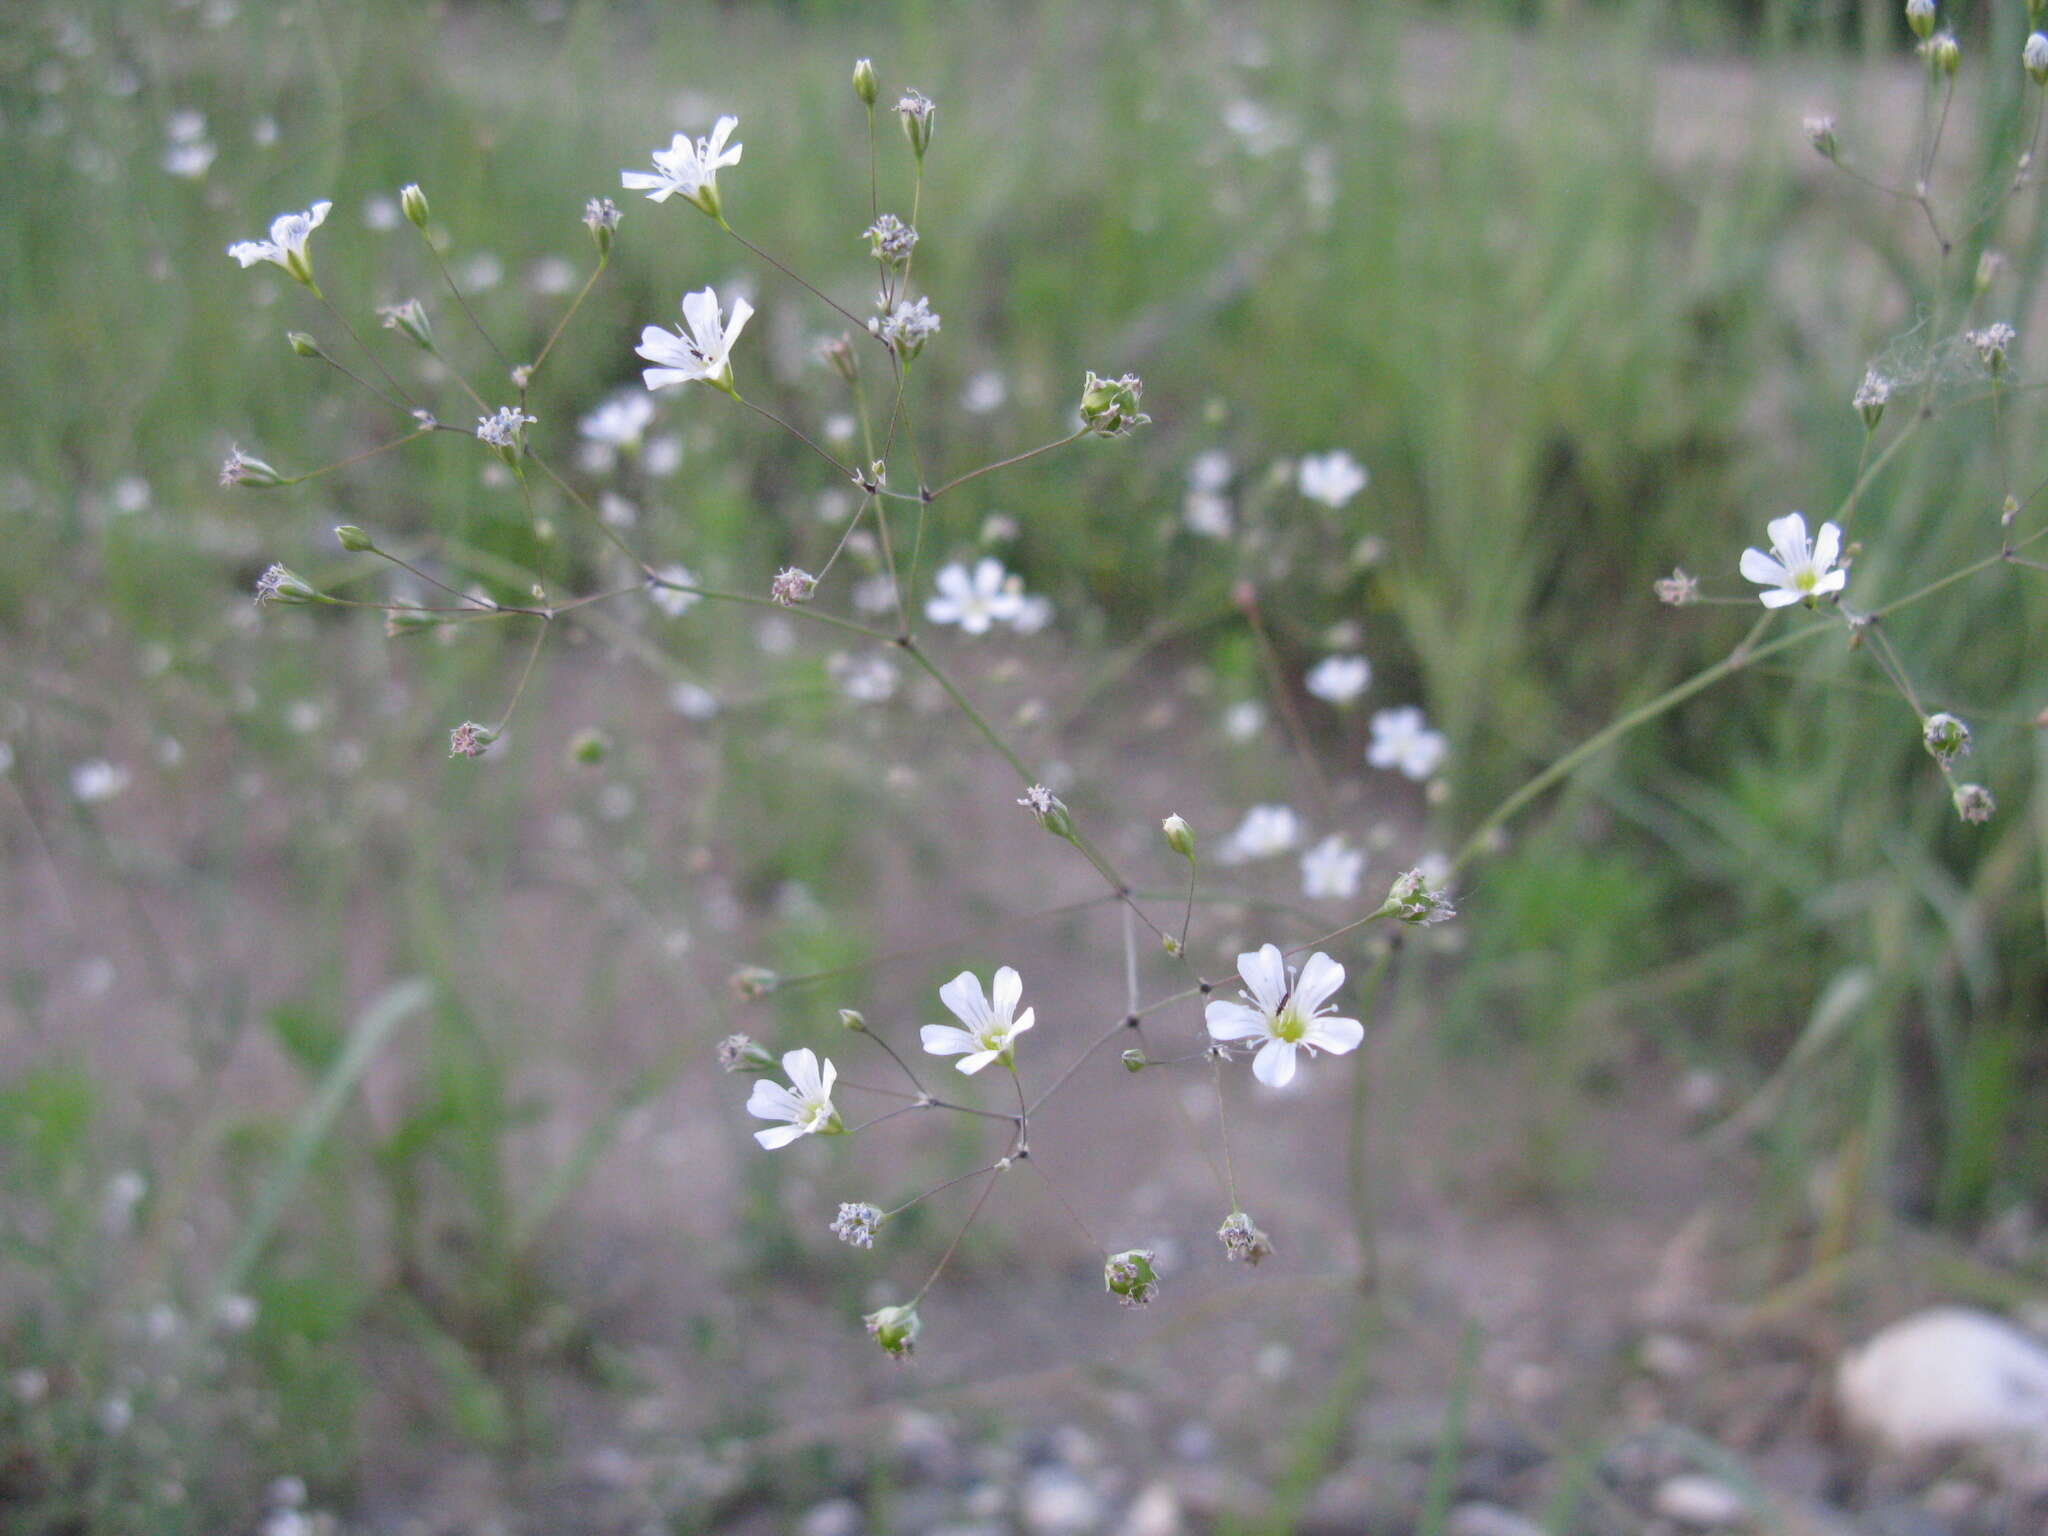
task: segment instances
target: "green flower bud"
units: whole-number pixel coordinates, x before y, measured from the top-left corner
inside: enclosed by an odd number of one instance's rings
[[[1195,856],[1195,842],[1190,826],[1180,815],[1174,814],[1165,818],[1162,827],[1166,842],[1172,850],[1191,862]]]
[[[263,573],[256,584],[255,599],[259,605],[304,605],[329,603],[333,600],[320,592],[295,573],[280,564],[272,564]]]
[[[386,637],[394,639],[423,634],[440,628],[445,621],[442,616],[416,606],[402,605],[387,612],[385,623]]]
[[[610,753],[612,742],[607,734],[595,728],[589,728],[577,733],[568,744],[567,752],[570,762],[577,765],[592,766],[602,763]]]
[[[1156,1256],[1152,1251],[1134,1249],[1115,1254],[1108,1259],[1105,1266],[1105,1285],[1109,1293],[1117,1297],[1122,1306],[1139,1306],[1149,1304],[1157,1295],[1159,1284],[1152,1262]]]
[[[1960,60],[1960,46],[1953,33],[1945,31],[1930,39],[1928,44],[1929,56],[1935,66],[1945,75],[1953,77],[1959,68]]]
[[[415,298],[398,305],[380,307],[379,311],[384,327],[398,331],[425,351],[432,352],[435,346],[428,317],[421,302]]]
[[[350,552],[373,552],[376,548],[374,542],[366,531],[355,525],[340,525],[335,528],[334,532],[338,542],[343,549]]]
[[[2039,31],[2034,31],[2028,37],[2023,47],[2022,62],[2027,75],[2038,86],[2048,86],[2048,36]]]
[[[287,333],[286,340],[295,354],[304,358],[315,358],[323,355],[318,343],[309,333],[293,331]]]
[[[921,1321],[914,1303],[904,1305],[886,1306],[864,1316],[864,1325],[885,1353],[900,1360],[908,1358],[913,1352],[916,1341],[921,1331]]]
[[[422,189],[416,184],[408,184],[400,190],[400,205],[406,219],[422,231],[426,228],[429,217],[428,201]]]
[[[1929,38],[1934,26],[1936,8],[1933,0],[1907,0],[1905,14],[1910,28],[1916,37],[1924,41]]]
[[[843,1027],[852,1032],[864,1032],[867,1027],[864,1016],[856,1009],[841,1009],[837,1015]]]
[[[870,58],[859,58],[852,69],[852,85],[857,98],[867,107],[874,107],[878,97],[878,83],[876,74]]]
[[[1134,1048],[1123,1051],[1121,1055],[1121,1062],[1127,1071],[1134,1074],[1142,1070],[1148,1063],[1142,1050]]]

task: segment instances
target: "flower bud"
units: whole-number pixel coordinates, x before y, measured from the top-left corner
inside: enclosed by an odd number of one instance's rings
[[[2022,58],[2023,66],[2030,79],[2038,86],[2048,85],[2048,35],[2036,31],[2031,33],[2024,44]]]
[[[759,966],[744,966],[732,973],[728,983],[735,994],[744,1000],[757,1000],[773,993],[779,987],[781,979],[776,972]]]
[[[380,307],[378,312],[385,328],[398,331],[425,351],[433,352],[434,344],[430,322],[421,302],[415,298],[398,305]]]
[[[340,525],[335,528],[334,532],[338,542],[345,551],[354,552],[373,552],[376,548],[374,542],[366,531],[355,525]]]
[[[878,81],[871,59],[859,58],[854,65],[851,78],[854,92],[859,100],[867,107],[872,108],[878,99]]]
[[[441,615],[413,605],[400,605],[387,612],[385,620],[385,637],[394,639],[423,634],[440,628],[445,621]]]
[[[1162,828],[1166,842],[1172,850],[1191,862],[1195,856],[1195,841],[1189,824],[1177,813],[1164,818]]]
[[[778,1065],[773,1055],[764,1047],[744,1033],[735,1033],[721,1040],[717,1048],[717,1056],[721,1069],[728,1073],[762,1073],[774,1071]]]
[[[838,1018],[843,1027],[852,1032],[864,1032],[867,1027],[864,1015],[857,1010],[843,1008],[838,1011]]]
[[[1109,1293],[1117,1297],[1121,1305],[1133,1307],[1149,1304],[1157,1295],[1159,1284],[1153,1261],[1156,1256],[1153,1251],[1133,1249],[1110,1256],[1105,1265],[1105,1285]]]
[[[408,184],[400,190],[400,205],[405,218],[417,228],[425,230],[429,217],[428,199],[418,184]]]
[[[608,258],[613,242],[613,237],[621,218],[620,211],[610,198],[595,198],[588,201],[583,216],[583,221],[589,231],[601,260]]]
[[[847,384],[852,385],[858,381],[859,373],[858,360],[848,335],[844,334],[823,344],[820,350],[822,356]]]
[[[1095,434],[1105,437],[1120,437],[1151,420],[1137,409],[1143,386],[1139,376],[1128,374],[1117,379],[1105,379],[1087,371],[1079,412],[1086,427]]]
[[[1033,784],[1016,803],[1029,809],[1041,828],[1070,842],[1075,838],[1075,829],[1070,814],[1064,804],[1043,785]]]
[[[1905,15],[1912,33],[1923,41],[1929,38],[1934,25],[1936,7],[1933,0],[1906,0]]]
[[[325,604],[333,601],[296,574],[280,564],[272,564],[263,572],[256,585],[255,599],[260,607],[274,604],[289,605]]]
[[[290,483],[267,463],[245,454],[237,446],[223,463],[219,479],[222,486],[232,485],[255,489],[276,488]]]
[[[317,341],[308,333],[294,331],[287,333],[286,339],[293,352],[300,357],[309,358],[319,357],[323,355]]]
[[[1134,1074],[1144,1069],[1148,1064],[1143,1050],[1132,1048],[1121,1053],[1121,1063],[1127,1071]]]
[[[1954,805],[1961,819],[1970,823],[1981,823],[1989,821],[1996,812],[1995,802],[1989,790],[1980,784],[1966,783],[1956,787],[1953,796]]]
[[[936,109],[931,101],[916,90],[909,90],[899,101],[896,108],[906,137],[917,159],[922,162],[931,139]]]
[[[1974,293],[1981,295],[1986,292],[1997,279],[2005,267],[2006,259],[2003,253],[1988,248],[1980,253],[1973,280]],[[2048,70],[2048,37],[2043,37],[2042,62],[2044,70]]]
[[[1811,115],[1804,120],[1804,130],[1815,151],[1825,159],[1832,161],[1837,158],[1838,150],[1834,119],[1827,115]]]
[[[1928,41],[1928,54],[1934,66],[1947,76],[1953,77],[1959,68],[1960,60],[1960,46],[1952,32],[1944,31]]]
[[[907,1359],[913,1352],[916,1340],[921,1331],[921,1322],[914,1304],[887,1306],[865,1315],[864,1322],[867,1330],[884,1352],[897,1359]]]
[[[1929,752],[1943,765],[1950,764],[1971,752],[1972,739],[1969,727],[1953,714],[1938,712],[1927,717],[1923,726],[1923,742]]]
[[[572,737],[567,747],[567,757],[572,764],[582,766],[594,766],[602,763],[609,754],[612,743],[606,733],[593,727],[579,732]]]

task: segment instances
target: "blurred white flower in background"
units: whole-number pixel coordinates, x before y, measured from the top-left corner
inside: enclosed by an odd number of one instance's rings
[[[1301,858],[1303,894],[1308,899],[1347,900],[1356,894],[1366,862],[1366,853],[1355,848],[1340,834],[1330,834],[1311,847]]]
[[[1304,497],[1320,502],[1334,509],[1343,507],[1370,482],[1369,472],[1346,451],[1337,448],[1324,453],[1303,455],[1297,469],[1297,487]]]
[[[128,787],[132,776],[127,768],[104,759],[90,759],[75,766],[70,777],[71,790],[75,799],[84,804],[102,803],[116,797]]]
[[[1331,655],[1318,663],[1306,674],[1304,685],[1311,694],[1333,704],[1342,705],[1352,702],[1366,690],[1371,680],[1371,668],[1368,659],[1361,655]]]
[[[1299,819],[1293,809],[1283,804],[1263,804],[1251,807],[1241,822],[1224,840],[1219,853],[1224,862],[1232,863],[1272,857],[1292,850],[1299,843],[1301,832]]]
[[[1401,706],[1376,712],[1371,719],[1372,740],[1365,755],[1368,765],[1378,768],[1396,770],[1416,781],[1426,780],[1441,766],[1447,751],[1447,742],[1442,733],[1428,728],[1423,711],[1416,706]]]

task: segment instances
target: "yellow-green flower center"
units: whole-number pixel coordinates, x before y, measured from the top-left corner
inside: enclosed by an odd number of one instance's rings
[[[1271,1026],[1274,1037],[1285,1042],[1295,1043],[1300,1041],[1305,1032],[1307,1022],[1290,1002],[1284,1006],[1274,1018]]]

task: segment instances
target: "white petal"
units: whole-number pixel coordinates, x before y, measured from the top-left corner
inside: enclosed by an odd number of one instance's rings
[[[307,210],[308,216],[308,230],[320,227],[324,222],[333,205],[331,201],[323,200],[315,203]]]
[[[1035,1027],[1035,1009],[1028,1008],[1015,1018],[1009,1029],[1009,1035],[1013,1037]]]
[[[1789,572],[1775,559],[1756,548],[1746,548],[1743,553],[1740,562],[1740,573],[1747,580],[1764,586],[1781,586],[1789,584],[1790,579]]]
[[[823,1096],[819,1064],[815,1053],[808,1048],[800,1048],[783,1054],[782,1066],[797,1094],[805,1100],[815,1100]]]
[[[939,997],[948,1010],[970,1030],[986,1029],[993,1021],[981,982],[971,971],[963,971],[939,989]]]
[[[1814,590],[1817,595],[1844,590],[1849,572],[1843,568],[1837,568],[1830,571],[1816,582]]]
[[[719,335],[718,302],[715,290],[708,288],[685,295],[681,301],[681,310],[690,332],[702,350],[711,351]]]
[[[1346,969],[1326,954],[1317,951],[1305,964],[1296,983],[1294,1001],[1296,1010],[1304,1017],[1315,1014],[1343,983]]]
[[[962,609],[958,602],[948,597],[936,597],[928,600],[925,609],[927,618],[934,624],[952,624],[961,621]]]
[[[1774,609],[1792,605],[1801,601],[1802,594],[1795,589],[1780,587],[1765,590],[1758,595],[1764,606]]]
[[[1288,984],[1284,959],[1278,947],[1268,942],[1255,952],[1240,953],[1237,959],[1238,970],[1249,993],[1267,1014],[1276,1014],[1285,1000]]]
[[[958,1055],[973,1052],[979,1048],[979,1041],[972,1033],[952,1026],[924,1025],[919,1033],[923,1049],[928,1053],[936,1055]]]
[[[764,1079],[757,1079],[746,1106],[747,1112],[754,1117],[766,1119],[794,1120],[802,1113],[801,1104],[788,1088]]]
[[[1305,1030],[1302,1043],[1337,1054],[1346,1054],[1358,1048],[1364,1038],[1364,1028],[1358,1020],[1331,1016],[1313,1020]]]
[[[723,337],[725,345],[729,348],[739,334],[754,311],[748,300],[743,297],[737,297],[733,303],[730,318],[724,329]]]
[[[761,1130],[754,1133],[756,1141],[765,1149],[773,1150],[785,1146],[807,1133],[801,1128],[794,1125],[786,1125]]]
[[[964,1057],[957,1065],[962,1074],[973,1075],[998,1059],[1001,1053],[997,1051],[983,1051]]]
[[[628,170],[621,170],[621,184],[623,189],[650,191],[659,189],[664,199],[672,189],[669,179],[664,176],[647,172]]]
[[[837,1066],[828,1058],[823,1061],[819,1097],[822,1102],[829,1104],[837,1076]]]
[[[1296,1045],[1275,1038],[1261,1048],[1253,1061],[1253,1074],[1260,1081],[1274,1087],[1284,1087],[1291,1081],[1296,1069]]]
[[[1812,559],[1816,570],[1825,571],[1834,565],[1839,556],[1841,547],[1841,530],[1834,522],[1824,522],[1815,537]]]
[[[650,391],[670,386],[686,385],[698,381],[699,375],[694,372],[687,372],[672,368],[651,368],[643,370],[643,385]]]
[[[1775,550],[1782,553],[1795,547],[1805,549],[1808,542],[1806,525],[1802,514],[1796,511],[1767,523],[1767,532]]]
[[[1021,998],[1021,979],[1018,972],[1012,967],[1004,966],[995,971],[990,994],[993,1017],[1000,1022],[1013,1018],[1018,1003]]]
[[[1205,1010],[1205,1021],[1208,1032],[1213,1039],[1226,1042],[1240,1040],[1265,1038],[1269,1034],[1266,1016],[1240,1003],[1218,999],[1209,1001]]]

